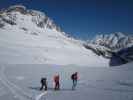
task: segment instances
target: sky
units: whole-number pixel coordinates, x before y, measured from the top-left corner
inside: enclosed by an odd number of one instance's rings
[[[30,9],[32,9],[39,10],[44,12],[51,18],[55,21],[55,23],[61,27],[63,31],[64,31],[72,36],[76,38],[85,39],[87,39],[93,37],[97,34],[104,33],[102,34],[107,34],[115,32],[121,32],[133,34],[133,0],[0,0],[0,8],[6,8],[12,5],[19,4],[23,5]]]

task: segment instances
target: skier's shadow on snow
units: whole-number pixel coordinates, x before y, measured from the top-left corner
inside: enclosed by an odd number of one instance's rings
[[[41,88],[40,87],[27,87],[30,89],[37,91],[43,91],[39,89]],[[72,89],[67,88],[69,89],[66,88],[62,88],[59,90],[55,90],[58,91],[72,91]],[[54,88],[48,87],[48,91],[55,91]]]

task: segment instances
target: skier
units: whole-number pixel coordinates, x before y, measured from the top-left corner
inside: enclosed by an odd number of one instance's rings
[[[78,76],[78,72],[76,72],[72,74],[71,77],[72,82],[73,80],[72,90],[76,90],[75,89],[77,85]]]
[[[41,78],[40,84],[41,82],[41,86],[40,90],[43,90],[44,87],[46,88],[44,90],[47,91],[47,78]]]
[[[59,74],[58,74],[54,76],[54,88],[55,90],[59,90],[60,88],[60,84],[59,80],[60,80]]]

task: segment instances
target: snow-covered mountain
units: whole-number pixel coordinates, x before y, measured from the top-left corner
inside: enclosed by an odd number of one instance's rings
[[[53,30],[55,30],[61,32],[61,31],[60,27],[55,24],[52,19],[51,19],[44,13],[34,10],[27,10],[25,6],[19,5],[14,5],[16,6],[12,6],[6,9],[1,10],[0,13],[1,17],[0,15],[1,22],[1,26],[4,26],[4,22],[5,22],[11,25],[15,25],[20,24],[20,21],[21,23],[24,19],[26,21],[26,19],[22,18],[25,17],[23,16],[22,15],[29,16],[32,16],[31,21],[39,27],[42,28],[47,28]],[[20,13],[22,14],[20,15],[19,13]],[[27,18],[27,22],[28,20]]]
[[[127,63],[128,62],[133,61],[133,49],[132,51],[133,43],[133,36],[131,35],[126,35],[122,33],[118,32],[119,33],[109,34],[111,35],[104,34],[96,36],[93,40],[90,40],[86,42],[83,44],[85,48],[89,49],[90,51],[90,49],[95,53],[98,55],[102,55],[103,57],[108,58],[110,59],[110,63],[111,67],[113,64],[113,66]],[[119,62],[118,60],[119,58]]]
[[[108,60],[94,53],[90,50],[85,49],[81,42],[81,41],[73,39],[74,38],[68,38],[63,31],[61,31],[60,27],[55,24],[54,21],[49,18],[46,14],[39,11],[26,9],[26,7],[20,5],[16,5],[10,7],[6,9],[2,9],[0,12],[0,63],[17,64],[31,64],[35,63],[42,64],[52,64],[63,65],[67,65],[71,64],[72,65],[93,66],[108,66]]]
[[[116,33],[111,34],[107,35],[109,34],[105,34],[97,35],[91,42],[91,43],[106,47],[112,50],[113,51],[118,51],[124,48],[125,48],[129,47],[133,45],[133,36],[128,35],[120,32],[116,32]]]

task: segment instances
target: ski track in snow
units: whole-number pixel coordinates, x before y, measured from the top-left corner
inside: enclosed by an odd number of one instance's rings
[[[115,76],[120,75],[122,74],[115,74],[118,72],[121,71],[121,73],[126,75],[127,73],[127,71],[123,69],[121,70],[110,70],[106,69],[106,71],[110,72],[108,75],[110,75],[111,73],[111,78],[110,76],[108,81],[107,78],[108,77],[98,78],[95,75],[93,79],[90,78],[92,77],[86,78],[86,74],[85,74],[84,73],[89,72],[85,71],[85,72],[78,69],[79,72],[79,70],[81,71],[80,73],[81,76],[79,82],[78,80],[78,85],[77,89],[78,89],[75,93],[71,91],[68,90],[71,88],[67,87],[70,85],[69,82],[66,84],[63,83],[67,81],[65,79],[62,84],[65,85],[69,85],[64,88],[63,87],[60,93],[59,91],[59,95],[54,93],[52,90],[48,91],[42,91],[42,92],[38,90],[38,84],[32,84],[32,85],[34,92],[31,92],[31,93],[22,88],[19,84],[13,82],[12,78],[7,76],[7,74],[10,75],[11,75],[11,73],[16,76],[22,75],[21,76],[25,75],[33,78],[35,76],[31,76],[31,77],[29,76],[34,74],[29,73],[30,68],[34,67],[33,66],[26,70],[28,72],[23,73],[27,67],[26,65],[24,69],[24,70],[19,69],[18,65],[17,67],[19,70],[16,69],[17,73],[14,73],[14,69],[12,69],[12,70],[5,66],[0,66],[0,89],[0,97],[2,94],[2,96],[8,93],[11,93],[12,97],[16,97],[15,100],[56,100],[60,100],[58,99],[64,100],[64,97],[66,97],[69,95],[71,95],[69,99],[72,100],[73,100],[73,97],[77,96],[79,100],[88,100],[89,97],[93,99],[89,99],[91,100],[129,100],[133,100],[132,97],[133,90],[132,86],[127,87],[127,84],[125,87],[125,85],[123,86],[124,83],[130,83],[132,84],[132,72],[133,71],[129,72],[129,75],[124,77],[119,79],[120,76],[112,79],[112,74],[114,74],[116,75]],[[37,77],[39,76],[39,77],[43,75],[45,76],[46,74],[43,73],[50,71],[52,72],[48,73],[46,73],[50,76],[47,78],[51,77],[51,73],[53,73],[57,70],[60,72],[64,71],[64,68],[60,70],[59,69],[54,70],[53,68],[45,71],[43,71],[39,69],[41,67],[38,67],[39,70],[34,69],[33,71],[36,71],[36,73],[40,72]],[[74,71],[71,69],[72,71],[68,73],[69,74],[65,73],[60,73],[63,79],[65,77]],[[122,86],[117,82],[123,82]],[[18,74],[21,70],[23,74]],[[99,72],[98,73],[102,73],[100,72],[104,70],[98,70]],[[131,79],[128,79],[128,76],[130,77],[131,75]],[[6,87],[7,91],[3,91]],[[94,96],[92,92],[96,93],[96,96],[94,93]],[[68,92],[62,92],[64,91],[70,91]],[[70,69],[66,69],[65,71],[69,70]],[[45,70],[44,66],[43,64],[43,67]],[[95,73],[97,76],[97,72]],[[85,75],[83,75],[82,77],[82,73]],[[46,68],[49,67],[48,65]],[[108,72],[104,73],[106,74]],[[31,79],[30,82],[32,82]],[[26,87],[25,84],[24,87]],[[91,75],[93,74],[88,74]],[[29,88],[31,89],[30,86]],[[10,99],[13,100],[15,99]],[[36,68],[35,66],[34,68]],[[9,74],[8,73],[9,70]],[[65,76],[63,75],[65,74]],[[51,83],[50,85],[52,85]],[[9,92],[8,90],[9,88]],[[8,100],[7,98],[6,100]],[[82,98],[79,98],[80,97]],[[101,98],[103,99],[100,99]],[[126,98],[128,99],[125,99]]]
[[[32,100],[32,96],[30,96],[20,88],[14,84],[12,83],[5,77],[4,72],[5,69],[2,65],[0,73],[1,78],[0,76],[0,81],[9,89],[14,96],[14,97],[19,99],[20,100],[24,100],[28,99]]]
[[[41,100],[42,96],[46,95],[46,92],[44,92],[38,95],[34,98],[30,95],[24,91],[16,85],[11,82],[5,77],[4,72],[5,69],[2,65],[0,72],[0,77],[1,75],[0,80],[3,84],[5,86],[9,89],[14,96],[14,97],[19,99],[20,100],[28,100],[26,99],[31,100]]]
[[[48,93],[46,91],[40,94],[35,97],[35,100],[41,100],[42,97],[44,97],[43,100],[47,100],[45,97],[45,95]]]
[[[6,94],[6,90],[5,92],[3,88],[4,87],[0,88],[0,97]]]

